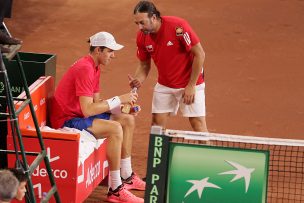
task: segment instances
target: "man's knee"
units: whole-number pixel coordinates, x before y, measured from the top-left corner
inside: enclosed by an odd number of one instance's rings
[[[153,113],[152,116],[152,125],[156,125],[165,127],[166,125],[166,123],[170,113]]]
[[[111,122],[111,123],[109,131],[111,132],[109,132],[110,136],[114,136],[118,138],[122,138],[123,133],[123,129],[121,124],[118,122],[115,121]]]
[[[127,115],[125,119],[126,125],[131,126],[135,126],[135,119],[133,115]]]
[[[208,132],[206,122],[205,117],[189,117],[189,120],[192,127],[194,131],[204,132]]]
[[[88,130],[94,134],[96,138],[104,138],[115,137],[121,139],[122,139],[123,131],[122,127],[120,123],[115,121],[106,121],[99,119],[95,119],[93,122],[93,126],[89,127]]]
[[[135,119],[133,115],[127,114],[120,114],[118,118],[117,116],[117,122],[118,122],[123,126],[130,127],[134,127],[135,125]]]

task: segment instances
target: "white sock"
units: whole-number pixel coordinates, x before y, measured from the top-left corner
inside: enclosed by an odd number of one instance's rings
[[[119,186],[122,184],[121,178],[120,175],[120,170],[117,170],[113,171],[109,171],[109,187],[113,190],[114,190]]]
[[[121,177],[124,179],[126,179],[130,177],[132,173],[131,161],[131,157],[127,157],[129,158],[121,159]]]

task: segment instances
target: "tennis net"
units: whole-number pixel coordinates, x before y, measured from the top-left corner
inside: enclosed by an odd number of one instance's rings
[[[304,141],[302,140],[281,139],[234,135],[211,133],[199,133],[190,131],[166,130],[165,135],[172,137],[172,142],[176,142],[194,144],[201,144],[211,146],[216,146],[234,148],[246,149],[265,150],[269,151],[269,169],[268,174],[267,197],[267,203],[304,203]]]

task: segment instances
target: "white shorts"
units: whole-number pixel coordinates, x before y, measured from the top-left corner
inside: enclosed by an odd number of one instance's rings
[[[184,91],[184,88],[175,89],[164,86],[158,83],[154,86],[154,90],[152,102],[152,113],[169,113],[172,115],[176,115],[179,108],[184,117],[201,117],[206,115],[205,100],[205,83],[196,86],[196,90],[195,99],[194,103],[187,105],[183,103],[182,95]]]

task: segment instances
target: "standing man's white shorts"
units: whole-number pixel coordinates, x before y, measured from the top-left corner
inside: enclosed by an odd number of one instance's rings
[[[157,83],[154,88],[153,98],[152,103],[152,113],[169,113],[172,115],[176,115],[179,108],[184,117],[201,117],[206,115],[205,100],[205,83],[196,86],[196,90],[194,103],[193,103],[189,105],[184,104],[183,101],[182,95],[184,91],[184,88],[174,89],[176,88],[170,88]]]

